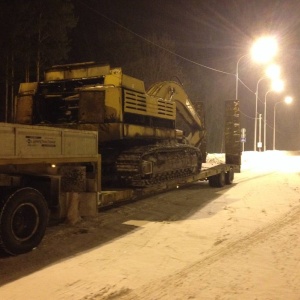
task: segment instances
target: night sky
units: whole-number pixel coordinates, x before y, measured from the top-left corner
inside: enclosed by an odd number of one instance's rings
[[[152,33],[159,34],[167,34],[176,43],[176,54],[186,73],[189,74],[189,70],[197,68],[204,79],[217,82],[213,91],[207,90],[203,93],[203,101],[208,101],[218,93],[225,100],[235,98],[235,81],[236,63],[241,56],[247,54],[254,40],[262,35],[272,35],[276,37],[279,43],[280,52],[277,56],[276,61],[281,67],[283,79],[285,83],[285,90],[282,94],[269,93],[267,98],[268,146],[271,150],[271,143],[273,123],[273,111],[274,103],[282,100],[287,94],[295,98],[292,107],[278,105],[276,122],[278,149],[300,149],[300,123],[299,119],[300,111],[300,93],[298,80],[300,68],[300,1],[294,0],[218,0],[197,0],[156,0],[148,1],[112,0],[76,1],[75,3],[76,14],[80,17],[78,24],[72,35],[73,45],[69,60],[73,62],[93,60],[95,55],[91,49],[93,45],[99,37],[99,33],[95,36],[95,30],[108,34],[113,35],[116,28],[131,32],[135,35],[142,38]],[[254,63],[248,55],[240,61],[239,68],[239,77],[247,87],[239,83],[239,98],[241,102],[242,120],[242,126],[246,128],[248,133],[247,137],[246,150],[253,150],[253,139],[255,96],[256,85],[258,80],[263,74],[264,68]],[[263,103],[266,92],[269,88],[269,84],[266,80],[259,85],[259,113],[263,113]],[[83,48],[82,44],[91,44],[90,49]],[[195,87],[199,84],[196,77],[190,78],[195,81]]]

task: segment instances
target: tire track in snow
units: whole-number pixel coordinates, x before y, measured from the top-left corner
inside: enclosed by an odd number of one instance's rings
[[[201,260],[192,264],[178,272],[172,275],[166,277],[156,282],[152,282],[148,285],[142,286],[137,290],[133,291],[128,291],[128,293],[119,298],[124,300],[135,299],[159,299],[168,296],[166,289],[167,286],[169,291],[174,287],[180,286],[181,284],[189,274],[198,273],[198,280],[201,280],[201,270],[210,265],[211,265],[227,256],[241,251],[251,247],[256,244],[262,242],[283,228],[300,222],[300,205],[299,205],[281,217],[273,220],[265,225],[235,241],[216,245],[219,248]],[[101,298],[94,297],[89,299],[97,300]],[[113,299],[108,296],[104,300],[109,300]]]

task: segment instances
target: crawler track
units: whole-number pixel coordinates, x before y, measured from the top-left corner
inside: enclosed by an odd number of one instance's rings
[[[118,158],[116,164],[117,174],[121,181],[127,185],[138,187],[143,187],[173,179],[188,176],[200,172],[202,162],[200,149],[188,145],[180,144],[170,146],[146,146],[134,147],[121,153]]]

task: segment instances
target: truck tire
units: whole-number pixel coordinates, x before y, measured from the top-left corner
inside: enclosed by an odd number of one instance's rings
[[[208,178],[210,186],[213,187],[223,187],[225,184],[225,172],[223,171],[219,172],[221,173],[211,176]]]
[[[233,183],[234,177],[234,172],[232,168],[230,168],[230,169],[227,173],[226,171],[225,178],[225,183],[229,185]]]
[[[30,251],[39,245],[44,235],[48,222],[49,212],[46,200],[40,192],[32,188],[25,187],[17,190],[12,193],[5,199],[2,202],[0,214],[0,247],[7,253],[11,255],[16,255],[25,253]]]

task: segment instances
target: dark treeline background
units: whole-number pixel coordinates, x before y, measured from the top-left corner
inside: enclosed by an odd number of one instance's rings
[[[277,36],[281,51],[276,62],[282,66],[282,76],[287,85],[283,94],[268,93],[268,139],[267,148],[271,150],[273,108],[275,102],[281,101],[286,93],[294,97],[293,108],[279,104],[277,112],[277,149],[300,149],[300,107],[299,102],[300,94],[298,81],[300,68],[299,59],[300,27],[299,22],[300,2],[296,0],[176,0],[154,0],[150,1],[132,0],[0,0],[0,21],[1,25],[0,38],[0,121],[13,121],[14,98],[17,93],[20,82],[43,80],[43,71],[53,65],[89,61],[95,61],[115,67],[122,67],[124,73],[144,80],[147,89],[154,82],[166,80],[179,80],[193,102],[203,101],[206,108],[206,124],[208,131],[208,151],[218,152],[223,151],[223,124],[224,100],[235,99],[235,77],[237,60],[243,55],[247,54],[254,39],[262,34],[273,34]],[[243,83],[239,82],[239,98],[241,102],[242,124],[247,130],[246,150],[253,150],[253,137],[256,82],[263,74],[263,68],[251,61],[250,57],[245,57],[239,63],[239,76]],[[259,112],[262,113],[264,97],[268,88],[268,82],[264,81],[259,88]]]
[[[20,82],[39,81],[42,79],[42,73],[44,69],[50,66],[67,60],[71,45],[69,36],[70,32],[77,24],[77,19],[74,14],[74,7],[71,1],[58,0],[44,1],[37,0],[23,1],[18,0],[6,1],[1,0],[0,15],[1,29],[0,33],[1,69],[0,77],[1,89],[1,119],[7,121],[12,119],[14,100]]]

